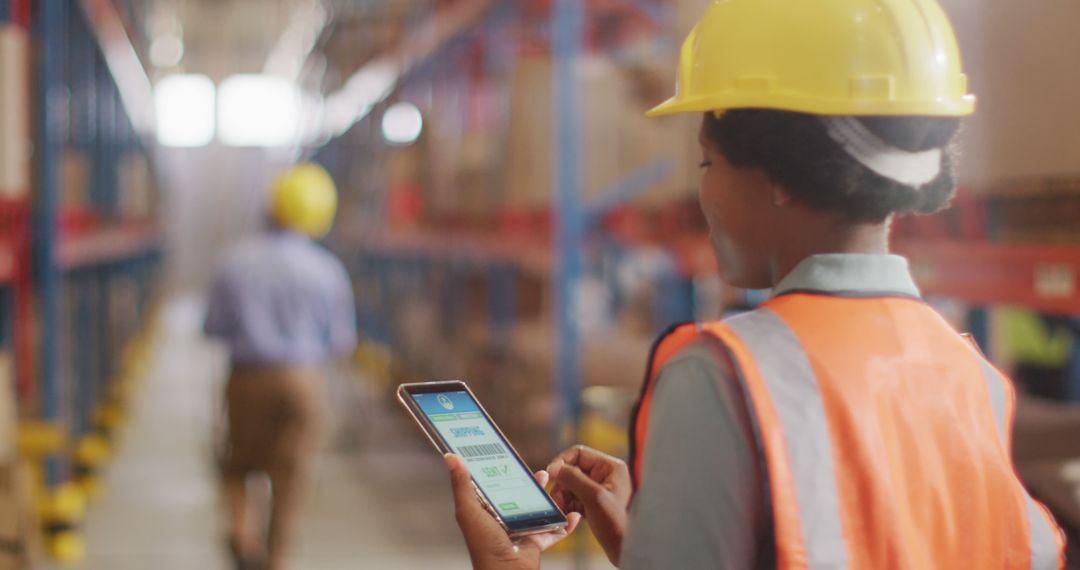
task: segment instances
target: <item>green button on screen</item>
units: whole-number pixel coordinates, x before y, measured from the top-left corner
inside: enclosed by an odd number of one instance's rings
[[[509,502],[507,503],[503,503],[499,504],[499,509],[506,511],[510,511],[519,510],[519,507],[516,502]]]

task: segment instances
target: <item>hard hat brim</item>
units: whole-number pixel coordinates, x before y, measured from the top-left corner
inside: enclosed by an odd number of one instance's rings
[[[645,117],[652,118],[690,112],[703,112],[708,109],[699,109],[689,101],[681,100],[677,97],[672,97],[649,110],[645,113]]]
[[[851,101],[838,101],[818,100],[778,93],[764,98],[761,94],[690,98],[672,97],[646,112],[645,116],[651,118],[683,113],[702,113],[710,111],[721,113],[728,110],[750,108],[770,109],[828,116],[923,116],[960,117],[970,115],[975,111],[975,95],[967,95],[955,102],[893,101],[886,102],[869,100],[863,106]]]

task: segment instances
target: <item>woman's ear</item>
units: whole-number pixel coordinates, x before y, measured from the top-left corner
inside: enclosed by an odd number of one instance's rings
[[[787,207],[793,202],[792,197],[785,191],[783,187],[774,183],[770,185],[770,190],[772,194],[772,200],[775,207]]]

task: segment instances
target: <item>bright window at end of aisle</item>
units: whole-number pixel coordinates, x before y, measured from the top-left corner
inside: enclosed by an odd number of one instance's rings
[[[407,102],[401,102],[393,105],[387,109],[382,118],[382,132],[386,141],[392,144],[401,145],[413,144],[419,137],[423,128],[423,120],[420,110],[414,105]]]
[[[212,141],[215,133],[215,87],[212,81],[204,75],[188,74],[174,74],[163,78],[155,85],[155,103],[159,143],[165,146],[176,147],[198,147],[207,145]]]
[[[299,91],[294,84],[285,79],[273,76],[244,74],[231,76],[221,83],[218,96],[219,120],[219,135],[224,144],[235,146],[284,147],[297,141],[301,103]]]

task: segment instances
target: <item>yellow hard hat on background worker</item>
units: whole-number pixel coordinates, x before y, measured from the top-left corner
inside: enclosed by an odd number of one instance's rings
[[[974,97],[968,94],[967,78],[962,72],[959,52],[953,30],[944,12],[934,0],[823,0],[796,2],[784,0],[715,0],[682,45],[675,96],[648,112],[649,116],[743,108],[763,108],[823,115],[867,116],[872,115],[963,116],[974,112]]]
[[[303,163],[286,172],[276,179],[272,187],[270,211],[274,221],[286,228],[317,238],[324,236],[330,229],[337,209],[337,193],[335,184],[332,178],[324,168],[314,163]]]

